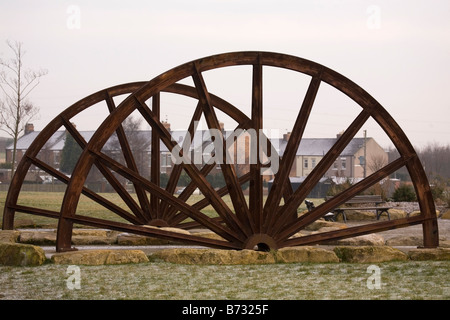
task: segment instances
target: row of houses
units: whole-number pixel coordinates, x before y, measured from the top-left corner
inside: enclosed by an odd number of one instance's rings
[[[339,179],[361,179],[388,163],[388,153],[372,138],[366,137],[353,138],[326,173],[324,177],[339,181]],[[336,142],[340,134],[332,138],[303,138],[297,150],[296,156],[290,172],[290,176],[299,178],[307,176],[315,167]],[[187,135],[187,131],[181,130],[170,130],[170,124],[166,122],[165,126],[171,132],[172,138],[185,153],[189,153],[190,160],[200,167],[209,161],[218,160],[225,161],[217,158],[217,154],[212,155],[212,151],[216,149],[214,133],[209,130],[197,131],[183,150],[183,143]],[[145,177],[150,177],[151,141],[151,131],[145,130],[127,132],[127,138],[140,174]],[[238,135],[233,131],[227,131],[222,127],[222,133],[229,140],[235,138],[228,148],[239,174],[246,172],[252,159],[252,143],[255,139],[248,132]],[[66,130],[56,131],[39,153],[38,158],[54,168],[59,169],[63,150],[67,136]],[[35,131],[32,124],[27,124],[25,133],[17,142],[16,162],[18,163],[40,131]],[[160,173],[170,174],[173,167],[177,160],[164,143],[160,142]],[[122,161],[120,144],[116,136],[112,136],[103,147],[102,151],[118,161]],[[287,133],[281,137],[271,138],[270,140],[277,154],[269,159],[264,159],[274,161],[284,154],[291,134]],[[264,179],[269,182],[273,177],[275,166],[271,166],[265,173]],[[81,136],[88,142],[95,132],[95,131],[80,131]],[[6,162],[11,162],[12,156],[12,145],[6,147]],[[36,181],[45,179],[42,173],[37,171],[37,175],[28,179]],[[220,163],[212,169],[211,174],[219,173],[221,169]],[[0,179],[7,181],[9,177],[3,174]]]

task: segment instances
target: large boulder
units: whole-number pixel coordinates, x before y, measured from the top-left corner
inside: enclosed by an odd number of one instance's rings
[[[363,235],[350,238],[343,239],[337,240],[332,240],[322,243],[328,245],[351,246],[382,246],[386,243],[384,239],[381,235],[377,234],[366,234],[368,235]]]
[[[20,234],[20,232],[16,230],[0,230],[0,242],[10,242],[14,243],[18,241]]]
[[[403,218],[405,218],[409,215],[408,214],[405,210],[397,209],[389,209],[388,211],[391,220]],[[383,220],[387,220],[387,216],[386,213],[383,213],[380,219]],[[382,219],[383,218],[385,219]]]
[[[450,240],[444,239],[442,240],[440,240],[439,243],[439,247],[446,248],[450,248]]]
[[[54,254],[51,258],[52,262],[56,264],[86,265],[94,265],[115,264],[138,263],[149,262],[148,258],[142,250],[117,250],[101,249],[99,250],[88,250],[72,251]]]
[[[268,252],[263,252],[251,250],[231,250],[209,249],[179,248],[175,248],[173,249],[164,249],[153,253],[152,257],[163,260],[167,262],[179,264],[218,265],[254,264],[264,264],[275,263],[274,255]]]
[[[117,237],[117,244],[130,246],[135,245],[161,245],[180,244],[180,241],[176,241],[159,238],[147,236],[138,235],[130,233],[120,233]],[[146,229],[147,228],[153,229],[151,228],[177,233],[189,235],[192,234],[188,231],[183,229],[170,227],[161,227],[149,226],[145,225]]]
[[[418,210],[414,211],[410,213],[409,212],[409,217],[417,216],[421,214],[421,211],[416,211]],[[436,210],[436,216],[439,217],[440,213],[440,211],[438,210]]]
[[[117,243],[117,237],[119,233],[117,231],[113,231],[104,229],[73,229],[72,236],[72,244],[77,245],[106,245],[113,244]]]
[[[156,245],[154,246],[164,245],[168,245],[179,244],[181,243],[175,241],[159,238],[150,237],[146,236],[139,235],[127,233],[122,233],[118,235],[117,240],[117,244],[119,245],[130,246],[149,246]]]
[[[361,263],[377,263],[391,261],[404,261],[408,259],[408,256],[403,252],[397,249],[387,246],[360,246],[356,247],[348,246],[339,246],[334,248],[334,251],[339,258],[340,258],[342,262]]]
[[[250,250],[236,250],[204,249],[182,248],[164,249],[156,252],[151,256],[157,259],[161,259],[167,262],[179,264],[218,265],[268,264],[279,263],[306,263],[304,262],[316,263],[339,262],[339,259],[333,251],[328,250],[312,246],[303,246],[301,247],[294,247],[284,248],[271,252],[266,252]]]
[[[217,234],[211,231],[201,231],[203,232],[198,232],[192,233],[193,236],[197,236],[209,239],[220,240],[222,241],[225,240],[224,238]]]
[[[347,220],[352,221],[359,221],[376,220],[376,213],[373,211],[352,210],[351,210],[346,210],[345,212]],[[342,214],[338,216],[342,218]]]
[[[127,233],[120,233],[117,237],[117,243],[118,245],[131,246],[136,246],[151,245],[154,238],[138,235]]]
[[[0,264],[4,265],[23,266],[36,266],[41,265],[46,261],[45,253],[43,249],[37,246],[25,244],[15,243],[0,242]]]
[[[423,261],[428,260],[450,260],[450,248],[419,248],[408,251],[408,255],[411,260]]]
[[[301,246],[299,247],[294,247],[282,248],[275,252],[275,256],[276,262],[281,263],[304,263],[302,262],[318,263],[339,262],[339,259],[336,254],[332,251],[313,246]]]
[[[448,211],[443,212],[440,217],[442,219],[450,219],[450,210],[446,210]]]
[[[310,231],[318,231],[319,229],[326,228],[333,228],[334,230],[347,228],[347,225],[343,223],[328,221],[320,219],[313,222],[307,226],[306,225],[305,230]]]
[[[77,245],[105,245],[114,244],[117,242],[117,238],[118,232],[104,229],[80,229],[74,228],[72,232],[72,244]],[[38,230],[22,230],[20,233],[19,242],[24,243],[39,245],[56,245],[56,236],[57,238],[56,230]]]
[[[419,236],[409,235],[399,235],[386,240],[386,245],[391,246],[419,246],[423,245],[423,237]]]
[[[374,210],[369,211],[359,210],[346,210],[346,214],[347,220],[354,221],[371,221],[376,220],[376,211]],[[393,220],[393,219],[406,218],[407,216],[407,212],[403,210],[399,209],[390,209],[388,210],[390,219]],[[384,212],[383,212],[380,217],[380,221],[389,220],[388,215]]]
[[[21,243],[39,245],[55,245],[56,241],[56,231],[54,230],[22,230],[21,232],[20,230],[19,242]]]

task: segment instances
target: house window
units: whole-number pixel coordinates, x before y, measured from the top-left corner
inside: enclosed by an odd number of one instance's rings
[[[338,170],[338,161],[336,160],[333,165],[333,170]]]
[[[316,158],[312,158],[311,161],[312,168],[315,168],[316,164]]]
[[[341,169],[345,170],[346,168],[346,158],[341,158]]]
[[[305,158],[304,161],[304,168],[308,168],[308,158]]]
[[[59,166],[60,160],[60,152],[58,151],[54,151],[53,154],[54,164],[55,166]]]
[[[161,167],[170,167],[171,165],[171,154],[169,153],[163,152],[165,153],[161,153]]]

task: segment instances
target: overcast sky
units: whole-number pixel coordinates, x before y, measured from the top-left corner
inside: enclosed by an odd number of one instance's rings
[[[10,56],[6,43],[6,39],[22,42],[27,52],[23,63],[30,68],[46,68],[48,72],[31,96],[31,100],[40,108],[40,117],[33,121],[36,130],[41,130],[52,119],[72,104],[90,94],[111,86],[128,82],[148,80],[180,64],[202,57],[225,52],[255,50],[279,52],[309,59],[335,70],[357,83],[379,101],[402,127],[414,145],[419,147],[431,142],[450,144],[450,0],[416,1],[260,1],[231,0],[215,1],[110,1],[42,1],[0,0],[0,53],[4,59]],[[303,93],[294,93],[290,99],[285,90],[295,88],[297,79],[295,75],[282,76],[268,71],[264,75],[267,86],[274,96],[264,101],[266,126],[279,129],[282,134],[288,130]],[[316,117],[309,122],[308,136],[333,137],[354,119],[350,106],[347,110],[345,101],[325,87],[319,90]],[[233,89],[225,90],[234,86],[250,88],[251,78],[233,76],[231,71],[211,77],[207,85],[211,92],[227,95],[225,99],[237,105],[250,103],[250,96]],[[171,101],[163,112],[174,129],[183,128],[183,119],[189,119],[192,111],[188,101]],[[102,117],[88,112],[85,117],[76,118],[79,130],[95,130]],[[390,140],[378,132],[375,124],[369,123],[363,128],[384,147],[391,146]],[[288,80],[288,85],[279,85]]]

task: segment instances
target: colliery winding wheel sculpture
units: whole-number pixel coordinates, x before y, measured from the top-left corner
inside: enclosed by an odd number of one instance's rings
[[[434,203],[427,178],[415,151],[404,133],[387,111],[372,97],[355,83],[327,67],[298,57],[266,52],[239,52],[215,55],[190,62],[174,68],[147,82],[130,83],[102,90],[79,101],[56,117],[37,137],[22,159],[13,178],[5,205],[3,229],[13,229],[16,211],[58,219],[57,251],[74,250],[71,246],[73,224],[104,228],[192,244],[225,249],[250,249],[267,250],[289,246],[308,245],[414,225],[422,224],[424,247],[438,247],[438,229]],[[220,129],[218,110],[236,121],[238,129],[263,129],[263,71],[265,67],[286,69],[310,76],[310,82],[302,103],[292,117],[296,119],[284,153],[279,159],[279,167],[267,198],[263,197],[263,178],[261,174],[264,164],[251,163],[248,172],[238,175],[234,163],[209,163],[201,167],[185,162],[174,165],[166,186],[160,187],[160,141],[171,151],[175,150],[183,157],[171,135],[160,119],[160,93],[165,92],[197,99],[198,103],[187,131],[191,138],[196,131],[194,123],[203,116],[210,129]],[[335,208],[387,177],[402,167],[406,167],[414,185],[421,211],[420,215],[350,227],[344,229],[296,237],[294,235]],[[370,117],[375,120],[395,145],[400,155],[397,159],[305,214],[298,215],[297,211],[311,191]],[[344,93],[361,107],[361,111],[295,192],[290,184],[289,175],[321,83],[325,83]],[[252,67],[251,117],[226,101],[208,91],[203,74],[207,71],[232,66],[248,66]],[[39,168],[67,185],[60,212],[18,204],[19,194],[27,172],[32,165]],[[38,154],[56,131],[64,127],[83,150],[71,175],[66,175],[39,159]],[[152,128],[150,177],[140,174],[122,123],[134,112],[138,112]],[[110,113],[87,142],[71,122],[72,118],[84,110],[98,103],[106,103]],[[124,209],[86,186],[86,179],[92,167],[97,167],[103,176],[120,196],[128,208]],[[81,195],[87,196],[121,219],[100,218],[76,213]],[[195,226],[208,229],[220,236],[222,240],[175,232],[160,227],[168,226],[188,229]],[[118,138],[125,163],[120,163],[102,151],[105,144],[114,134]],[[220,164],[226,186],[218,190],[214,189],[206,178],[209,172]],[[180,195],[174,195],[176,186],[183,169],[192,180]],[[186,201],[197,187],[205,197],[192,205]],[[118,179],[125,178],[133,184],[136,193],[131,194]],[[211,217],[200,211],[211,204],[218,216]],[[126,99],[116,106],[113,97],[127,95]],[[194,86],[182,85],[180,81],[187,78],[193,79]],[[248,202],[241,186],[249,181]],[[222,198],[228,194],[232,204]]]

